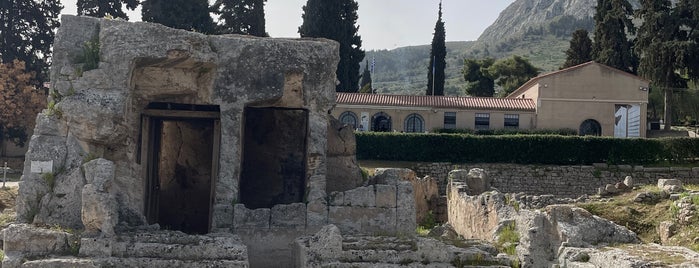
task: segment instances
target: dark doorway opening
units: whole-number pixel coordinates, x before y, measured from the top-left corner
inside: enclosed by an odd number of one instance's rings
[[[143,142],[147,151],[147,173],[145,183],[146,194],[145,201],[145,214],[150,224],[158,223],[163,229],[176,230],[192,234],[204,234],[209,232],[213,197],[213,189],[218,170],[218,151],[220,131],[218,116],[219,111],[192,111],[170,110],[148,110],[144,112],[144,134],[148,133]]]
[[[269,208],[278,204],[287,204],[303,202],[306,186],[306,154],[308,127],[308,111],[301,109],[267,108],[260,108],[246,107],[244,113],[245,122],[244,131],[242,170],[240,178],[240,202],[250,209]]]
[[[583,121],[583,122],[580,127],[579,131],[579,135],[584,136],[588,135],[595,136],[601,136],[602,132],[601,126],[599,122],[595,120],[591,119],[590,119]]]
[[[388,114],[381,112],[376,114],[375,114],[372,119],[372,131],[379,132],[390,132],[392,129],[392,125],[391,118]]]

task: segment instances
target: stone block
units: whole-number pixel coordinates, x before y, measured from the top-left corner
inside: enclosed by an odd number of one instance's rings
[[[344,192],[332,192],[328,195],[329,199],[329,205],[332,206],[340,206],[344,205]]]
[[[634,178],[633,180],[632,176],[626,176],[623,183],[628,187],[633,187],[634,185]]]
[[[271,219],[270,228],[305,228],[306,224],[306,205],[303,203],[295,203],[293,204],[285,204],[275,205],[271,210]]]
[[[106,237],[110,237],[115,235],[114,228],[118,222],[118,209],[116,201],[112,194],[99,191],[93,184],[86,184],[82,190],[82,201],[81,218],[87,234],[100,234]]]
[[[252,210],[247,208],[242,204],[237,204],[234,206],[233,227],[235,229],[258,228],[262,229],[270,227],[271,213],[271,209],[267,208],[261,208]]]
[[[383,208],[395,208],[397,200],[396,197],[396,187],[391,185],[375,185],[376,191],[376,207]]]
[[[609,165],[605,163],[593,163],[592,166],[596,168],[600,168],[605,169],[609,167]]]
[[[45,256],[51,254],[65,254],[69,252],[74,236],[66,232],[35,227],[24,224],[13,224],[4,230],[3,247],[5,254],[21,253],[27,257],[40,256]]]
[[[335,225],[346,234],[367,234],[374,235],[379,233],[388,234],[395,234],[397,230],[397,226],[398,222],[397,218],[396,209],[390,208],[357,207],[335,206],[331,206],[329,210],[329,223]],[[412,233],[416,230],[413,228]]]
[[[98,158],[90,161],[82,165],[85,171],[85,178],[88,184],[93,184],[99,192],[108,192],[111,187],[115,177],[115,172],[116,168],[113,162],[102,158]]]
[[[377,184],[396,185],[398,182],[413,179],[417,176],[413,170],[402,168],[376,168],[375,171],[375,175],[373,179],[374,183]]]
[[[52,226],[56,225],[68,228],[77,229],[83,229],[83,224],[81,219],[82,197],[82,193],[85,182],[83,175],[80,169],[75,169],[68,174],[62,173],[54,177],[54,186],[53,191],[48,193],[42,198],[39,206],[39,210],[34,220],[34,223],[48,226]]]
[[[37,115],[35,128],[34,129],[34,135],[57,136],[65,137],[67,134],[65,130],[65,127],[60,124],[56,116],[50,116],[42,112]]]
[[[213,210],[212,217],[212,231],[223,230],[225,229],[228,230],[233,227],[232,223],[234,216],[234,211],[233,206],[226,204],[214,204],[212,210]]]
[[[658,187],[664,191],[671,193],[677,193],[683,191],[683,186],[682,181],[681,181],[677,179],[659,179],[657,185]]]
[[[344,196],[344,205],[347,206],[372,207],[376,207],[376,199],[375,195],[374,186],[368,186],[364,187],[360,187],[352,190],[345,191]]]
[[[400,233],[409,234],[413,234],[417,226],[416,221],[416,212],[414,196],[413,191],[412,184],[408,182],[402,182],[397,185],[397,207],[396,216],[397,222],[396,231]]]
[[[111,257],[113,250],[115,242],[111,239],[91,238],[82,238],[80,244],[79,256],[96,257]]]
[[[308,228],[313,227],[320,227],[326,225],[328,222],[328,207],[327,203],[323,200],[315,200],[313,201],[309,201],[307,205],[306,218],[306,225]]]
[[[633,169],[634,168],[630,165],[618,165],[617,168],[622,171],[632,171]]]

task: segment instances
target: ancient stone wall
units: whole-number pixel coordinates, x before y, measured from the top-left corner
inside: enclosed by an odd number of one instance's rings
[[[699,168],[664,167],[660,168],[637,166],[596,164],[592,166],[553,166],[531,165],[499,164],[456,164],[444,162],[418,165],[412,168],[420,176],[430,175],[438,180],[440,188],[440,194],[446,194],[447,177],[450,171],[460,169],[468,170],[472,168],[483,168],[487,173],[493,187],[504,193],[516,193],[523,192],[530,195],[554,195],[564,197],[575,197],[585,194],[592,195],[597,193],[599,187],[624,181],[625,176],[632,176],[637,184],[656,184],[657,180],[663,178],[681,179],[685,184],[699,184]]]

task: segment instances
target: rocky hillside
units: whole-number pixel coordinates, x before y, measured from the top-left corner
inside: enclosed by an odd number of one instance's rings
[[[462,77],[461,70],[464,58],[478,58],[489,57],[500,58],[515,55],[526,57],[543,72],[556,71],[565,60],[565,51],[568,47],[570,35],[576,30],[582,28],[592,31],[594,25],[593,17],[597,0],[516,0],[502,12],[496,21],[484,31],[477,41],[469,42],[451,42],[447,44],[447,62],[445,95],[463,95],[465,82]],[[424,94],[426,86],[430,45],[419,46],[367,52],[366,60],[376,59],[376,70],[373,76],[374,86],[381,94]],[[631,0],[633,6],[638,7],[638,0]]]

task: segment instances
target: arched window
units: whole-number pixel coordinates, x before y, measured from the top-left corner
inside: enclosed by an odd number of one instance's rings
[[[358,118],[355,113],[354,113],[350,111],[344,111],[340,116],[339,120],[343,123],[348,125],[352,127],[352,129],[356,129],[358,126]]]
[[[419,133],[424,131],[424,121],[420,115],[418,114],[413,113],[413,114],[408,115],[406,119],[405,120],[405,132],[417,132]]]
[[[372,131],[381,132],[389,132],[392,130],[392,126],[391,117],[387,114],[383,112],[379,112],[372,117]]]
[[[587,135],[596,136],[601,136],[602,131],[600,123],[597,121],[592,119],[588,119],[588,120],[583,121],[580,127],[579,131],[579,135],[583,136]]]

